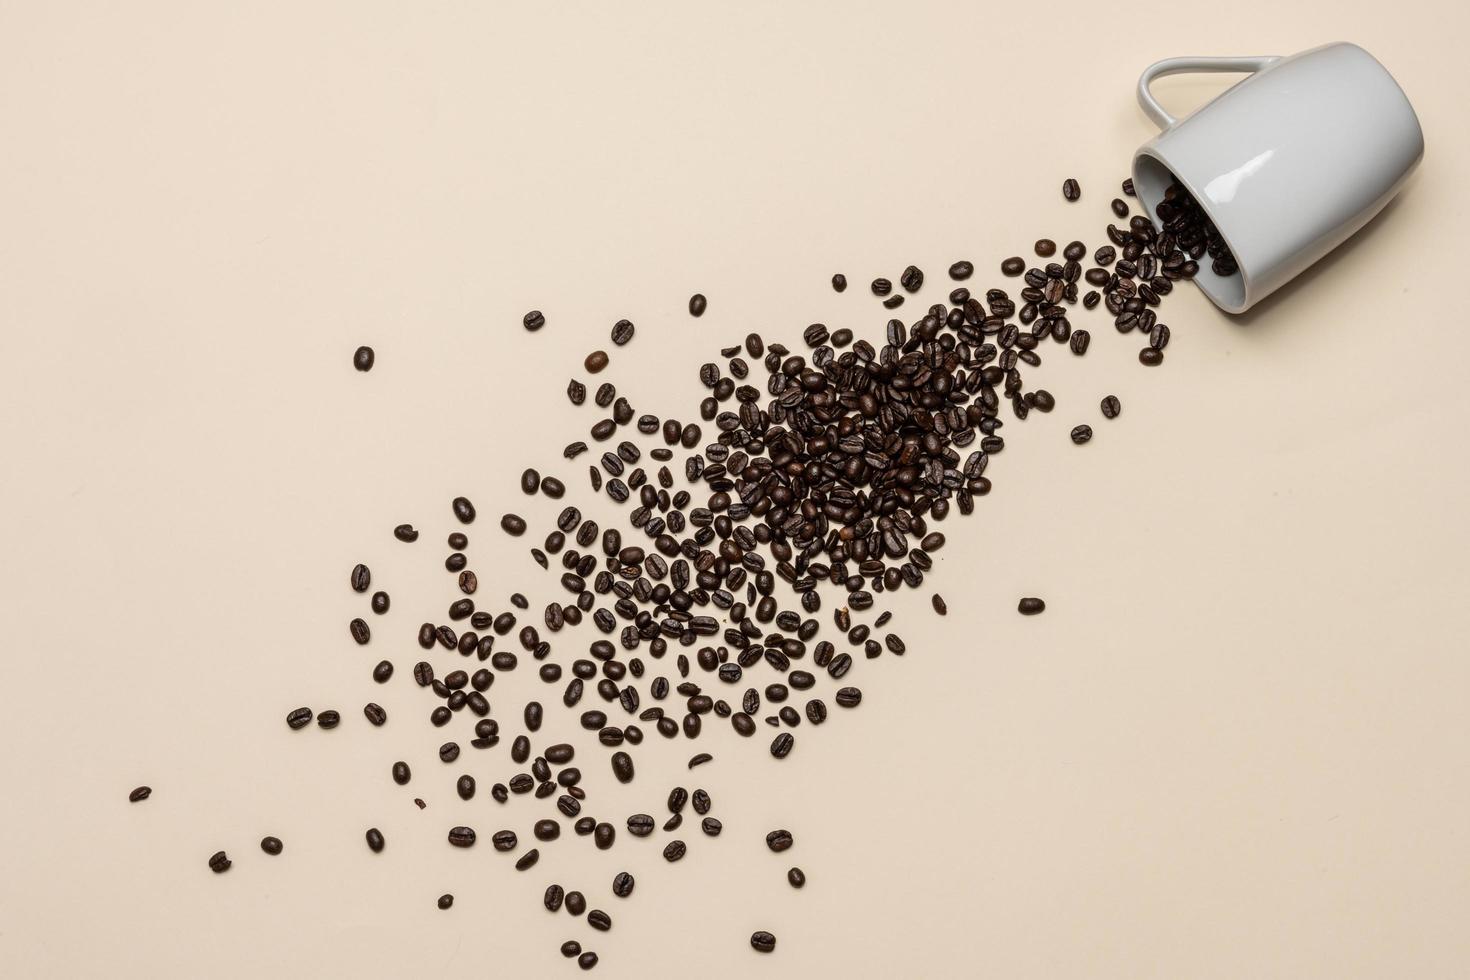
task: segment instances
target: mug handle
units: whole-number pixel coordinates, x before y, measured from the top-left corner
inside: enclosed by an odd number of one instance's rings
[[[1148,67],[1140,77],[1137,89],[1137,99],[1145,114],[1163,130],[1171,128],[1179,121],[1165,110],[1152,95],[1149,87],[1154,80],[1165,76],[1186,73],[1258,72],[1281,60],[1280,56],[1253,56],[1249,57],[1180,57],[1161,60]]]

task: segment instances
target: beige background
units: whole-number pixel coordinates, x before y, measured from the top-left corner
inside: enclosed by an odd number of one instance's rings
[[[1179,8],[912,2],[899,4],[25,3],[0,2],[0,737],[0,973],[10,977],[561,976],[577,972],[555,949],[574,936],[604,956],[597,975],[940,977],[1454,977],[1470,964],[1470,733],[1467,721],[1465,371],[1465,7],[1446,2],[1185,5]],[[1132,149],[1151,134],[1131,91],[1145,64],[1168,55],[1287,53],[1337,38],[1360,41],[1392,68],[1418,109],[1428,138],[1426,162],[1389,213],[1293,288],[1236,321],[1185,289],[1164,308],[1175,335],[1163,370],[1147,370],[1101,320],[1088,357],[1053,356],[1033,376],[1058,396],[1057,411],[1008,428],[992,494],[952,535],[930,582],[950,599],[947,621],[927,613],[928,588],[896,605],[910,655],[858,665],[867,701],[799,740],[784,766],[717,725],[699,778],[728,829],[672,868],[655,856],[663,835],[598,852],[573,837],[521,876],[487,846],[456,853],[442,839],[451,823],[527,827],[526,811],[458,801],[408,672],[415,626],[450,601],[441,563],[454,493],[479,503],[470,554],[497,609],[519,587],[540,607],[557,589],[493,524],[511,506],[543,530],[556,508],[520,497],[514,475],[530,461],[584,489],[586,460],[566,466],[557,451],[596,417],[565,404],[564,381],[621,315],[639,328],[607,374],[640,410],[693,416],[697,364],[753,328],[792,342],[816,319],[875,337],[885,317],[861,284],[919,263],[939,298],[950,261],[970,257],[991,285],[997,263],[1041,234],[1095,245]],[[601,752],[583,751],[597,815],[658,810],[691,747],[656,739],[640,748],[638,782],[609,787]],[[351,645],[343,624],[363,606],[345,579],[360,559],[395,599],[368,652]],[[617,922],[605,937],[537,907],[549,880],[586,890]],[[300,702],[345,712],[339,731],[289,733],[280,719]],[[1183,111],[1219,90],[1220,78],[1167,80],[1165,104]],[[539,685],[526,670],[491,691],[504,719]],[[791,862],[765,852],[760,837],[775,825],[797,833]],[[468,761],[485,786],[510,770],[504,749]],[[762,960],[746,947],[752,928],[774,929],[781,948]],[[608,878],[625,866],[639,877],[633,899],[610,898]],[[411,794],[386,778],[397,757],[416,764]],[[1123,398],[1123,417],[1103,423],[1095,405],[1109,391]],[[373,697],[394,717],[373,731],[358,710]],[[380,655],[401,671],[385,690],[367,676]],[[368,377],[348,366],[359,342],[379,353]],[[1044,617],[1014,615],[1020,594],[1046,596]],[[285,838],[286,855],[266,860],[255,843],[266,832]],[[415,549],[390,538],[400,520],[425,532]],[[204,862],[223,846],[237,864],[220,878]],[[518,326],[531,306],[551,320],[535,337]],[[370,823],[390,838],[377,858],[361,842]],[[1065,434],[1084,420],[1099,434],[1081,450]],[[558,641],[568,660],[592,637],[586,628]],[[700,322],[682,310],[694,290],[711,297]],[[782,880],[793,860],[810,874],[800,894]],[[1083,182],[1082,204],[1060,201],[1064,176]],[[840,297],[825,284],[839,270],[856,285]],[[124,802],[140,782],[156,787],[146,805]]]

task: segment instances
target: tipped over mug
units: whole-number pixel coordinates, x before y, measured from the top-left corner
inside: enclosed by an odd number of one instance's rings
[[[1412,105],[1388,71],[1364,49],[1349,43],[1334,43],[1286,57],[1181,57],[1158,62],[1144,71],[1138,83],[1138,103],[1163,132],[1137,150],[1132,167],[1134,190],[1151,219],[1171,182],[1181,183],[1206,213],[1234,257],[1238,272],[1222,277],[1203,262],[1194,280],[1214,303],[1227,312],[1240,314],[1285,284],[1360,229],[1388,203],[1423,157],[1423,135]],[[1149,87],[1157,77],[1194,72],[1249,72],[1253,74],[1181,120],[1171,116],[1154,98]]]

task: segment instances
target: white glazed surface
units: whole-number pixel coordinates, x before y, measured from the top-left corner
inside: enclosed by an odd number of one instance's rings
[[[1380,63],[1356,44],[1336,43],[1297,54],[1254,74],[1141,147],[1132,167],[1137,193],[1151,215],[1161,197],[1169,170],[1194,193],[1228,243],[1241,270],[1239,276],[1216,277],[1204,262],[1197,283],[1216,304],[1230,313],[1241,313],[1305,270],[1364,225],[1389,201],[1423,155],[1423,138],[1418,119],[1401,89]]]

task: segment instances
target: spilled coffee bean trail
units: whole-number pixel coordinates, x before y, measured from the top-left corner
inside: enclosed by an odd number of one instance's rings
[[[1108,224],[1099,248],[1075,240],[1061,248],[1047,238],[1034,243],[1037,265],[1015,255],[999,264],[1001,277],[1023,279],[1017,297],[1004,288],[970,289],[976,265],[961,259],[947,269],[954,289],[912,322],[890,318],[881,347],[816,323],[801,334],[805,355],[753,333],[696,370],[706,390],[693,422],[638,413],[609,381],[590,394],[603,416],[562,452],[567,461],[607,445],[587,471],[591,492],[628,507],[621,526],[603,526],[568,503],[529,556],[554,576],[538,625],[521,621],[532,603],[518,591],[503,612],[485,609],[463,529],[450,533],[445,564],[457,591],[444,622],[424,622],[416,631],[424,656],[408,675],[435,703],[427,720],[441,729],[473,715],[470,753],[492,752],[503,738],[488,695],[497,676],[517,670],[526,655],[564,710],[607,751],[599,763],[619,785],[648,781],[635,755],[648,725],[661,739],[709,740],[706,728],[727,722],[739,741],[754,739],[762,723],[776,730],[766,748],[774,761],[791,757],[805,733],[862,704],[863,691],[848,680],[858,660],[907,653],[884,611],[870,625],[854,622],[890,591],[922,587],[947,536],[935,528],[955,510],[968,516],[991,487],[988,465],[1004,448],[1003,413],[1018,421],[1058,405],[1050,391],[1027,387],[1022,370],[1040,365],[1048,342],[1073,357],[1086,355],[1092,339],[1071,317],[1103,306],[1118,333],[1141,335],[1140,363],[1160,365],[1171,333],[1155,312],[1177,282],[1194,276],[1206,255],[1216,275],[1235,275],[1234,259],[1198,205],[1176,183],[1156,210],[1157,223],[1130,213],[1131,181],[1108,207],[1122,225]],[[519,796],[544,802],[544,815],[519,830],[455,825],[446,832],[448,846],[513,853],[515,870],[532,874],[543,847],[557,844],[565,826],[603,851],[616,847],[619,829],[635,838],[670,835],[660,852],[672,864],[724,829],[709,792],[674,785],[660,818],[642,811],[606,821],[584,812],[595,794],[584,782],[585,750],[539,737],[548,706],[532,699],[519,706],[505,777],[486,791],[497,805]],[[614,917],[582,893],[548,882],[541,904],[600,933],[614,928]],[[925,284],[924,271],[909,265],[894,281],[876,278],[869,289],[887,310],[896,310]],[[567,665],[553,657],[552,638],[586,621],[601,635]],[[559,478],[528,468],[519,477],[522,494],[561,500],[571,491]],[[291,730],[338,727],[339,712],[302,706],[283,713]],[[585,936],[564,941],[559,952],[586,970],[599,963]],[[611,899],[634,902],[635,875],[623,870],[607,886]],[[449,509],[461,529],[476,524],[478,510],[468,497],[455,497]],[[799,849],[799,836],[779,827],[764,834],[771,853]],[[507,511],[497,525],[512,540],[532,533],[529,520]],[[384,761],[384,773],[404,788],[415,778],[407,760]],[[348,573],[351,590],[367,596],[373,572],[361,563]],[[347,624],[353,642],[369,646],[375,633],[364,616]],[[748,937],[754,952],[773,953],[777,935],[762,927]],[[615,349],[634,340],[635,324],[619,319],[609,337]],[[454,784],[461,801],[475,799],[481,783],[467,771]],[[606,370],[613,358],[599,348],[581,364],[589,376]],[[429,652],[456,653],[466,664],[440,673]],[[375,683],[392,683],[398,668],[386,658],[371,668]],[[588,383],[573,377],[566,390],[573,406],[588,402]],[[389,615],[391,597],[380,589],[367,600],[373,616]],[[825,632],[819,620],[824,592],[841,596]],[[362,714],[376,728],[390,723],[383,706],[369,702]],[[453,766],[463,751],[453,738],[439,748],[440,763]],[[372,826],[363,832],[369,853],[389,846],[383,832]],[[412,546],[420,532],[407,522],[392,528],[393,538]],[[375,352],[364,346],[352,354],[357,371],[371,370]],[[1110,394],[1099,405],[1103,419],[1117,419],[1122,403]],[[1043,598],[1018,598],[1020,615],[1043,613]],[[523,317],[527,332],[552,327],[540,310]],[[1082,186],[1071,177],[1061,185],[1066,202],[1080,201]],[[803,888],[807,872],[793,865],[784,873],[790,888]],[[206,863],[218,875],[234,862],[220,849]],[[259,842],[266,855],[282,855],[283,841],[270,835]],[[1079,422],[1070,435],[1079,446],[1092,439],[1092,426]],[[691,771],[718,758],[702,750],[687,760]],[[701,317],[710,301],[695,293],[688,314]],[[669,465],[683,451],[682,485]],[[935,615],[948,613],[938,592],[930,597]],[[151,787],[137,787],[130,801],[149,800]],[[843,293],[848,279],[837,273],[830,285]],[[455,896],[445,893],[436,906],[450,911]],[[637,437],[658,442],[646,454]]]

